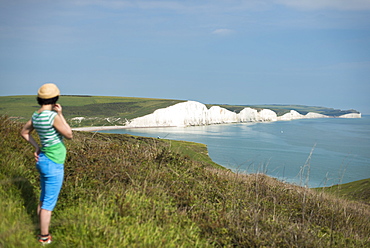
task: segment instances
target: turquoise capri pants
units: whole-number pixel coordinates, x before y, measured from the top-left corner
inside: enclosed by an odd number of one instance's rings
[[[53,211],[58,199],[59,194],[63,183],[64,173],[64,164],[58,164],[49,159],[44,153],[40,153],[38,161],[36,164],[36,166],[40,174],[41,194],[40,196],[41,208],[46,210]]]

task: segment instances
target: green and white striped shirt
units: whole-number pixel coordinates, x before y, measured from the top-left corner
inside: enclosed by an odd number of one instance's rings
[[[33,126],[36,130],[40,138],[41,143],[42,147],[47,147],[52,146],[61,142],[62,142],[63,137],[57,131],[53,126],[55,115],[56,117],[57,113],[53,111],[46,110],[40,113],[35,112],[32,117],[32,122]]]
[[[66,156],[66,150],[65,146],[63,142],[63,136],[53,127],[55,117],[57,113],[53,111],[46,110],[40,113],[35,112],[32,117],[32,124],[35,129],[40,137],[41,145],[41,151],[50,159],[56,163],[60,164],[64,164]]]

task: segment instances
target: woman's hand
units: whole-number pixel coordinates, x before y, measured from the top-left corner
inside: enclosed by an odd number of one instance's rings
[[[56,103],[53,107],[53,110],[59,114],[63,113],[62,112],[62,106],[60,104]]]
[[[38,162],[40,152],[41,152],[39,148],[36,148],[36,152],[35,150],[34,154],[36,162]]]

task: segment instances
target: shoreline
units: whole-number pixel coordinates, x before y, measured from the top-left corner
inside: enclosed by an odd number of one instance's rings
[[[97,126],[93,127],[82,127],[70,128],[74,131],[96,131],[107,130],[122,129],[126,129],[129,127],[123,126]]]
[[[198,126],[203,126],[201,125],[187,125],[179,126],[170,125],[166,126],[100,126],[80,127],[76,127],[71,129],[74,131],[98,131],[107,130],[126,129],[130,129],[151,128],[164,128],[177,127]],[[351,114],[347,115],[345,115],[337,117],[335,116],[326,116],[306,118],[302,117],[285,119],[284,118],[280,118],[276,120],[270,121],[260,121],[238,122],[216,123],[210,124],[206,124],[209,125],[219,125],[226,124],[247,123],[263,123],[267,122],[286,121],[290,121],[302,119],[311,119],[332,118],[361,118],[361,114],[359,115],[360,117],[355,117]]]
[[[175,126],[157,126],[139,127],[121,126],[95,126],[93,127],[80,127],[70,128],[74,131],[97,131],[108,130],[125,129],[133,129],[150,128],[166,128],[177,127]]]

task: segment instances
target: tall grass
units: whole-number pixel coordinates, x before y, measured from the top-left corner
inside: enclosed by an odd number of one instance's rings
[[[263,174],[246,175],[229,171],[191,153],[183,154],[181,146],[165,140],[122,135],[76,132],[73,140],[65,142],[69,150],[65,168],[65,180],[58,204],[53,214],[51,229],[55,242],[49,247],[315,247],[370,247],[370,209],[369,205],[342,199],[306,188],[280,182]],[[35,237],[38,232],[36,209],[38,194],[38,174],[34,167],[32,147],[19,137],[20,125],[4,116],[0,118],[1,139],[0,166],[0,247],[38,247]]]

